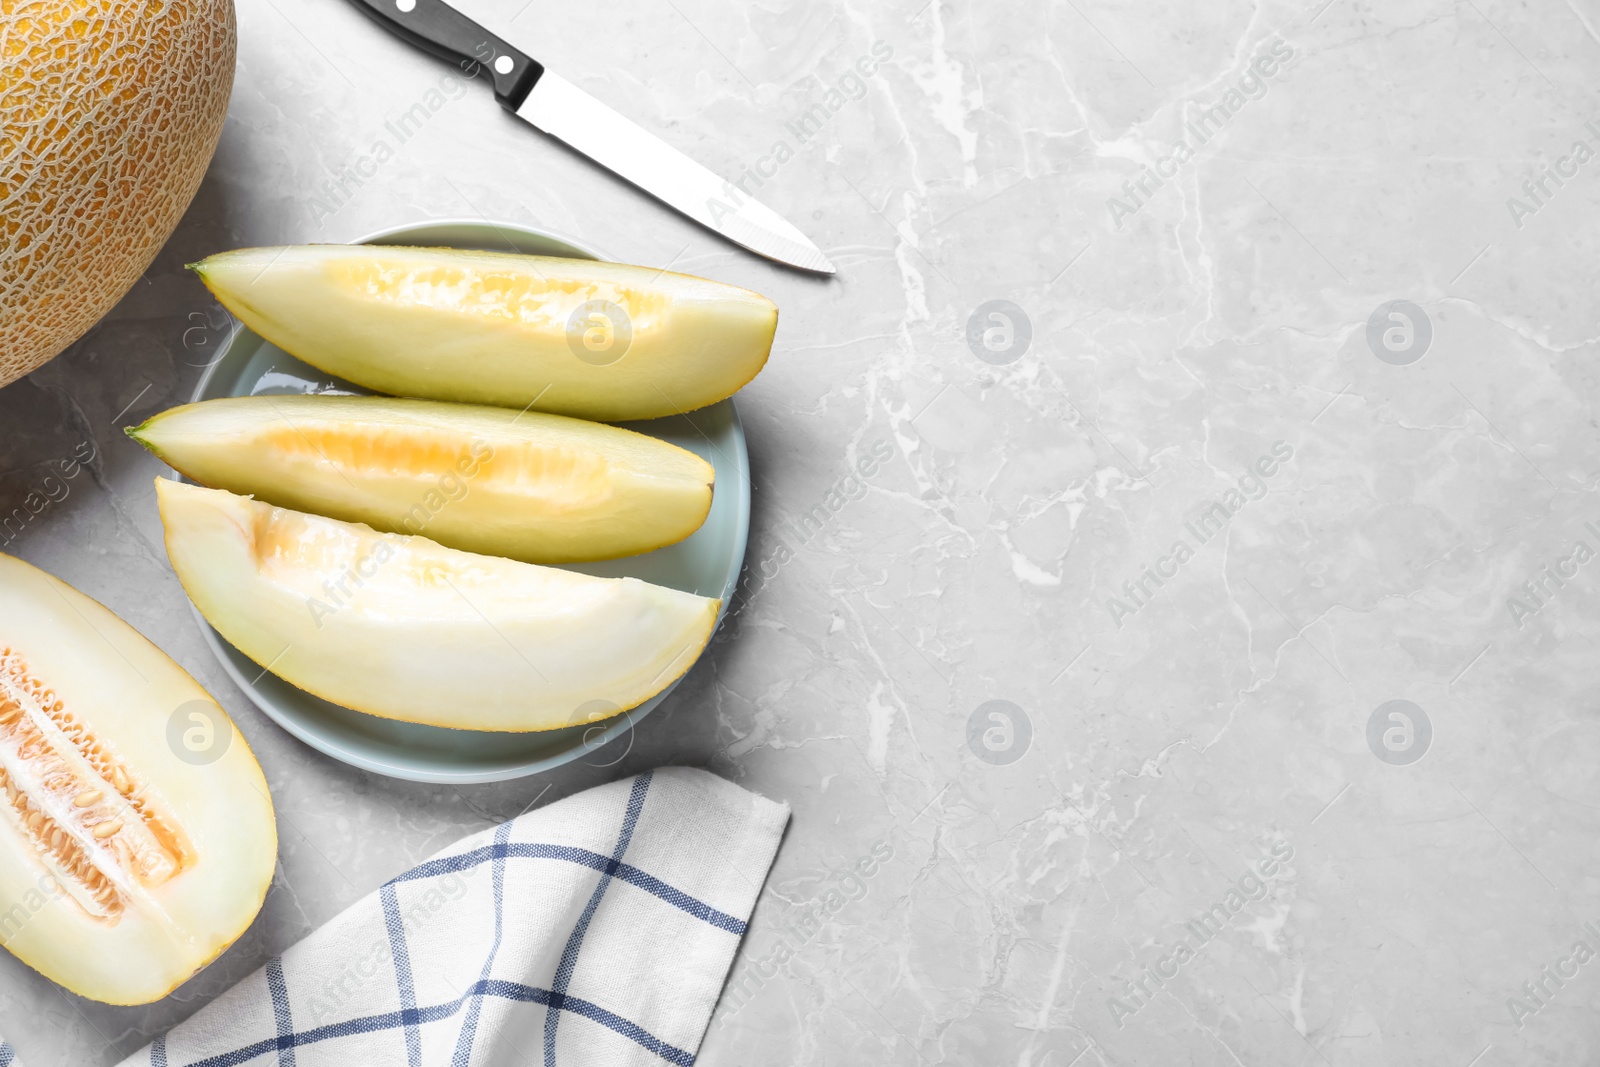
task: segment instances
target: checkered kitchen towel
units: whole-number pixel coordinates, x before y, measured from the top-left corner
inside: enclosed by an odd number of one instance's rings
[[[122,1067],[269,1067],[363,1067],[526,1064],[567,1067],[692,1064],[788,818],[787,806],[763,799],[702,770],[667,768],[581,793],[470,837],[396,878],[322,927],[125,1063]]]

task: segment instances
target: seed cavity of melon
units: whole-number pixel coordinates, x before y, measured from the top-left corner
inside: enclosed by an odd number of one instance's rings
[[[31,669],[21,653],[7,647],[0,650],[0,816],[29,841],[42,868],[87,916],[113,926],[127,909],[132,892],[161,885],[191,865],[196,857],[183,832],[146,792],[139,779],[84,722],[80,721]]]
[[[602,505],[614,495],[612,465],[597,451],[518,442],[467,441],[457,434],[444,434],[426,427],[407,428],[371,423],[309,425],[286,420],[262,428],[254,437],[264,455],[279,455],[289,461],[327,464],[349,477],[365,479],[383,476],[416,478],[430,472],[472,470],[471,476],[462,478],[477,491],[509,492],[559,511],[577,511]]]
[[[572,310],[591,300],[606,300],[623,309],[635,330],[651,330],[664,319],[672,301],[663,291],[629,287],[594,278],[540,276],[524,270],[500,271],[443,264],[408,264],[351,258],[329,262],[328,269],[336,284],[369,300],[565,331]]]

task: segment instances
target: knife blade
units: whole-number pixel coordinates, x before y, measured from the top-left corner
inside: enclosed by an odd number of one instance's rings
[[[399,37],[429,53],[456,63],[469,76],[485,71],[494,84],[496,99],[504,108],[732,242],[768,258],[806,270],[834,274],[834,265],[803,233],[770,208],[557,75],[441,0],[353,0],[362,10]]]

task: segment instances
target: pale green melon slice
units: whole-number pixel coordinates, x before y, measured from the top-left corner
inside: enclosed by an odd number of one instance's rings
[[[712,500],[713,467],[697,455],[656,438],[604,424],[529,411],[392,398],[294,395],[218,399],[172,409],[127,432],[169,464],[195,481],[285,507],[369,525],[384,532],[420,534],[449,547],[540,563],[602,560],[645,552],[682,540],[703,524]]]
[[[775,304],[754,292],[691,276],[623,264],[498,253],[391,246],[308,245],[243,249],[214,255],[193,266],[220,301],[260,336],[325,371],[388,394],[542,410],[601,420],[645,419],[685,412],[729,397],[755,376],[768,358],[778,318]]]
[[[721,602],[630,578],[608,579],[445,548],[425,538],[378,533],[369,527],[280,508],[222,491],[157,479],[157,493],[171,563],[191,599],[223,637],[262,666],[304,690],[349,708],[396,720],[475,730],[538,731],[601,719],[639,705],[688,670],[709,639]]]

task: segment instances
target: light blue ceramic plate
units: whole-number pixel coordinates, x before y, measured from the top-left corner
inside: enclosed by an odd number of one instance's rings
[[[310,746],[347,763],[389,776],[425,782],[478,783],[530,775],[567,763],[618,737],[671,696],[673,686],[637,708],[606,722],[539,733],[508,733],[455,730],[396,722],[353,711],[313,696],[268,672],[236,649],[201,619],[206,638],[229,675],[269,717]],[[716,472],[713,503],[704,526],[683,542],[641,556],[567,568],[601,576],[629,576],[706,596],[722,597],[725,613],[743,564],[751,512],[747,444],[732,400],[688,414],[626,425],[693,451],[712,463]],[[306,365],[244,328],[237,328],[202,378],[193,399],[323,391],[369,392]],[[595,259],[609,258],[568,238],[522,226],[478,220],[447,220],[399,227],[368,236],[362,243],[428,245]]]

